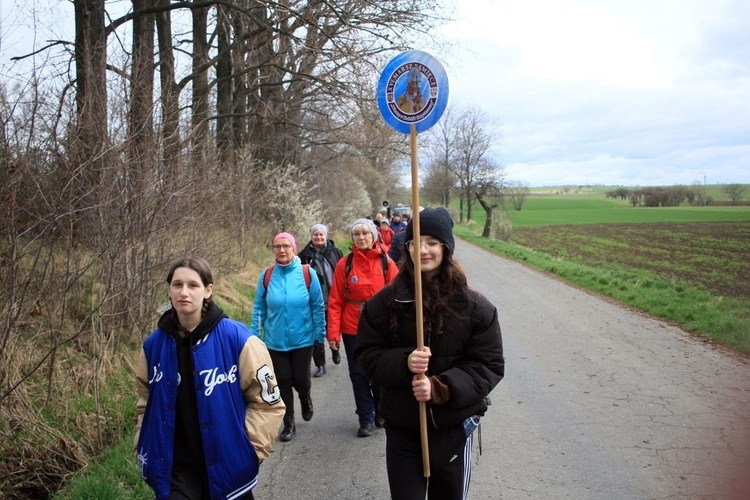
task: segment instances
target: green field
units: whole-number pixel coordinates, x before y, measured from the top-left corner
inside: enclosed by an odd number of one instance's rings
[[[517,211],[508,206],[502,213],[512,221],[514,227],[527,227],[553,225],[578,224],[669,222],[673,223],[688,222],[750,221],[750,206],[725,206],[691,207],[687,206],[659,208],[643,207],[632,207],[628,202],[606,198],[604,193],[586,193],[580,194],[546,195],[533,195],[528,197],[522,209]],[[472,218],[484,222],[484,211],[478,206],[473,208]]]
[[[646,313],[672,322],[691,332],[741,353],[750,354],[750,206],[709,206],[657,208],[633,207],[621,201],[606,198],[605,190],[601,192],[537,195],[530,196],[521,211],[509,210],[496,211],[496,221],[506,218],[512,222],[509,241],[499,241],[480,237],[486,215],[479,205],[474,206],[471,223],[456,225],[457,235],[497,253],[558,276],[580,287],[609,297]]]

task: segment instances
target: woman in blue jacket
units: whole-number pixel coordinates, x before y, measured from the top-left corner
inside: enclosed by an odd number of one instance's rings
[[[213,280],[208,263],[197,257],[186,257],[174,264],[167,275],[168,292],[171,308],[162,315],[157,328],[144,342],[137,368],[137,430],[135,438],[138,465],[145,480],[154,489],[156,499],[253,499],[252,488],[256,485],[260,462],[269,456],[285,410],[277,385],[270,356],[264,344],[241,323],[230,320],[212,300]]]
[[[294,237],[290,233],[282,232],[275,236],[272,245],[276,264],[263,272],[259,278],[252,317],[251,330],[264,341],[271,355],[282,398],[287,408],[284,417],[284,424],[280,437],[280,441],[290,441],[296,432],[293,388],[298,392],[303,420],[308,421],[313,417],[313,404],[311,396],[311,377],[310,368],[314,342],[324,342],[326,335],[325,305],[319,280],[316,273],[304,268],[296,254],[297,250]],[[270,279],[266,273],[271,273]]]

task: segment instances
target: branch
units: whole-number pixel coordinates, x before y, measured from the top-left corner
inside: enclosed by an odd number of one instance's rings
[[[52,41],[47,45],[31,53],[21,56],[11,57],[11,61],[19,61],[36,55],[52,47],[59,45],[75,45],[71,42],[62,40],[58,40],[56,41]]]

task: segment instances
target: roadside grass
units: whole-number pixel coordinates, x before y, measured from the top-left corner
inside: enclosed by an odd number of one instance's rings
[[[694,288],[690,284],[676,280],[666,279],[646,270],[627,268],[606,264],[591,265],[567,256],[556,256],[515,244],[482,238],[479,234],[482,226],[478,221],[468,224],[459,224],[454,229],[457,236],[499,254],[557,276],[579,287],[608,297],[647,314],[670,321],[689,331],[744,354],[750,354],[750,300],[722,297]]]
[[[153,499],[154,494],[150,487],[141,478],[133,450],[134,431],[130,431],[116,446],[107,449],[101,457],[94,463],[78,472],[67,481],[65,488],[49,497],[53,500],[107,499],[112,500],[144,500]]]

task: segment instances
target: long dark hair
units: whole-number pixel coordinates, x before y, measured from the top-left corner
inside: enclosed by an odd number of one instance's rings
[[[167,285],[171,284],[174,273],[179,268],[188,268],[194,270],[199,276],[204,287],[214,283],[212,272],[208,263],[200,257],[192,255],[186,255],[171,266],[166,279]],[[204,317],[213,301],[213,294],[204,300],[202,307],[202,317]],[[173,307],[172,308],[172,313],[177,320],[177,317]]]
[[[443,245],[444,256],[437,273],[433,279],[422,281],[422,292],[424,316],[424,336],[442,335],[445,318],[450,316],[457,317],[461,314],[460,308],[455,307],[466,302],[466,293],[468,286],[466,275],[462,268],[453,258],[451,249],[447,245]],[[407,250],[400,262],[397,280],[402,281],[414,292],[414,278],[415,268],[410,254]],[[389,327],[391,332],[395,334],[399,321],[397,309],[402,306],[392,300],[389,306],[392,312]]]

